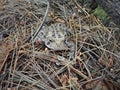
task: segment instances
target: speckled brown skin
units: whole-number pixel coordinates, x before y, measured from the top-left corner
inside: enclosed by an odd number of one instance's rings
[[[67,40],[68,34],[66,33],[71,33],[71,29],[65,26],[67,25],[59,23],[58,23],[54,23],[56,24],[53,24],[49,26],[44,26],[37,36],[36,35],[35,41],[43,42],[45,45],[47,47],[53,50],[67,50],[71,48],[72,47],[70,47],[72,42],[70,42]]]

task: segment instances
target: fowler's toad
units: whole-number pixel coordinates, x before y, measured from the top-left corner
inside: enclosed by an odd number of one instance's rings
[[[54,23],[56,24],[53,24],[47,27],[48,26],[44,26],[35,38],[35,41],[42,42],[49,48],[53,50],[68,50],[72,48],[73,51],[74,46],[73,42],[69,42],[68,39],[68,34],[70,34],[72,32],[70,28],[67,28],[65,24],[58,23]]]

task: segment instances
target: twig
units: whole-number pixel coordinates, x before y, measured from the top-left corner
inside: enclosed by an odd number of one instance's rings
[[[36,36],[37,36],[39,32],[42,28],[48,14],[48,13],[50,6],[50,2],[51,1],[47,0],[47,8],[45,14],[43,18],[43,20],[41,24],[38,28],[36,32],[31,36],[27,38],[28,39],[23,42],[26,43],[30,41],[33,36],[33,40],[34,40]]]

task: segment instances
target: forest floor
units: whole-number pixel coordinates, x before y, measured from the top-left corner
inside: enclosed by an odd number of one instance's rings
[[[1,0],[0,3],[0,90],[120,90],[120,29],[111,21],[105,21],[108,22],[103,24],[101,19],[97,17],[94,13],[92,13],[90,8],[86,8],[87,4],[83,4],[80,0],[51,0],[50,3],[45,0]],[[37,30],[45,24],[49,26],[54,23],[62,23],[67,25],[75,33],[73,33],[75,45],[75,56],[71,59],[67,56],[70,51],[69,50],[55,51],[48,48],[42,44],[36,44],[32,39],[32,37]]]

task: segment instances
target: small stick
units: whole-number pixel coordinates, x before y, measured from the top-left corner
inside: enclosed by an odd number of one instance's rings
[[[33,35],[33,41],[38,34],[42,28],[46,19],[46,17],[47,17],[50,6],[50,2],[51,1],[47,0],[48,1],[47,4],[47,8],[45,14],[43,18],[43,20],[41,24],[38,28],[36,32],[31,36],[27,38],[28,39],[23,42],[26,43],[30,41]]]

